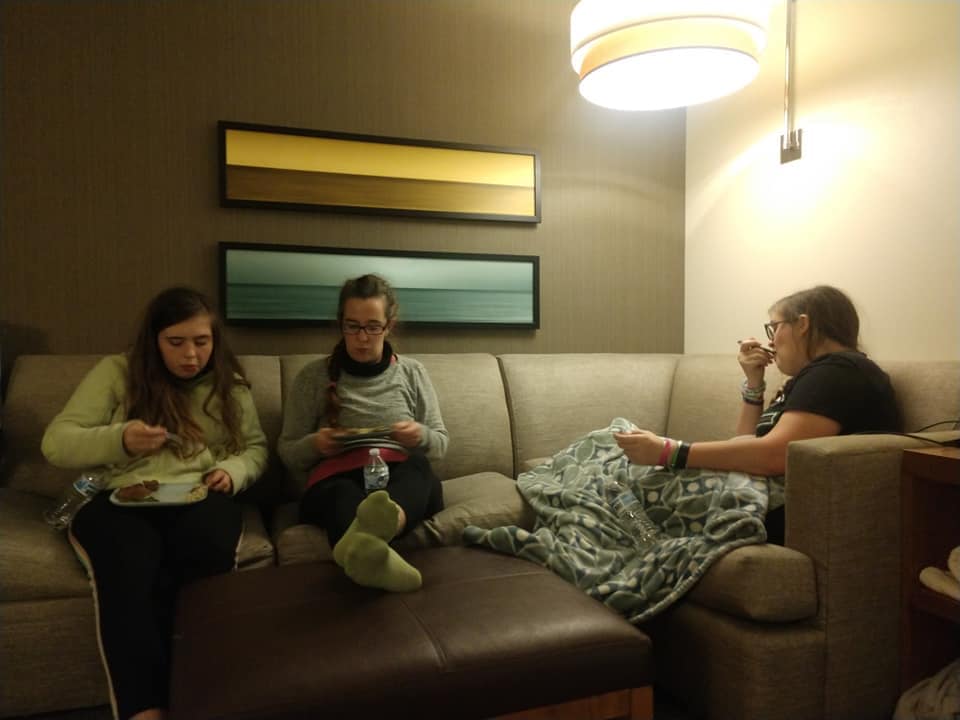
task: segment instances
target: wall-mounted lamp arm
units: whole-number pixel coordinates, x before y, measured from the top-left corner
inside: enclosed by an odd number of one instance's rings
[[[795,24],[796,0],[787,0],[786,13],[785,76],[784,99],[784,133],[780,138],[780,162],[782,164],[801,158],[802,129],[794,129],[794,106],[795,102],[794,75]]]

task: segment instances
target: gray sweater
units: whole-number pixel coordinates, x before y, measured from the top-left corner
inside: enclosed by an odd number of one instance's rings
[[[341,403],[339,420],[341,427],[369,427],[386,425],[405,420],[415,420],[420,424],[422,438],[417,450],[430,458],[443,458],[448,446],[448,434],[443,422],[435,390],[423,365],[417,360],[404,356],[399,356],[383,373],[370,377],[353,376],[342,370],[336,386]],[[309,470],[325,457],[316,450],[311,435],[328,424],[326,415],[328,378],[326,357],[307,364],[298,374],[284,403],[283,429],[278,444],[278,454],[303,487]]]

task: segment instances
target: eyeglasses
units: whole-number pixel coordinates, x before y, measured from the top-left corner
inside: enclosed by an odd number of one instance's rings
[[[377,324],[363,325],[350,321],[343,323],[342,329],[345,334],[352,335],[357,335],[362,331],[369,336],[375,336],[383,334],[385,330],[384,326]]]
[[[791,321],[785,320],[778,321],[770,322],[764,324],[764,328],[767,336],[770,341],[773,341],[778,326],[784,323],[788,323]]]

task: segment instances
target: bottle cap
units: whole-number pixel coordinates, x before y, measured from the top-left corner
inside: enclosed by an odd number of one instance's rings
[[[372,456],[377,456],[377,458],[380,454],[380,452],[379,448],[371,448],[369,451],[369,455]]]

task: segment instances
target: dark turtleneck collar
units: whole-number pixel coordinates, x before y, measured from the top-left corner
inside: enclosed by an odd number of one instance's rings
[[[212,376],[212,367],[210,362],[208,365],[196,375],[190,378],[180,378],[170,373],[172,384],[181,390],[188,392],[205,382],[208,378]]]
[[[351,375],[365,377],[370,377],[378,375],[385,371],[390,366],[394,356],[392,347],[386,339],[383,344],[383,352],[380,361],[369,363],[358,362],[350,357],[343,342],[339,343],[334,352],[338,355],[337,359],[342,370]]]

